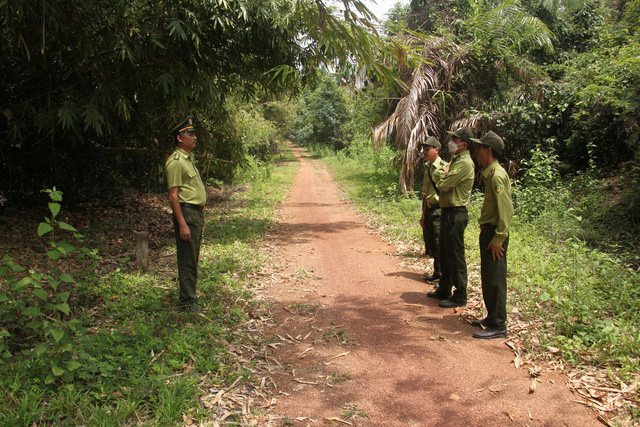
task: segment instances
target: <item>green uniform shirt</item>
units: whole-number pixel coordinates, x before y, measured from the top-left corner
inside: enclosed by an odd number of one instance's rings
[[[439,196],[433,184],[435,182],[437,182],[436,177],[437,175],[439,181],[444,175],[444,173],[447,162],[440,158],[438,158],[433,165],[432,163],[426,161],[425,168],[426,168],[423,180],[422,196],[425,201],[430,204],[439,204]]]
[[[181,148],[177,148],[175,152],[167,159],[165,166],[166,171],[168,188],[179,187],[178,196],[180,203],[186,203],[201,206],[206,205],[206,191],[199,173],[193,161],[193,153],[189,154]]]
[[[467,206],[469,204],[471,192],[473,186],[475,169],[473,161],[468,150],[466,150],[461,153],[454,156],[449,166],[449,171],[440,179],[436,179],[437,175],[433,177],[440,192],[440,207],[447,207]]]
[[[504,168],[496,160],[480,174],[484,182],[484,200],[480,217],[478,221],[480,225],[488,224],[496,226],[495,234],[491,241],[491,245],[501,246],[508,235],[509,228],[513,214],[513,207],[510,180]]]

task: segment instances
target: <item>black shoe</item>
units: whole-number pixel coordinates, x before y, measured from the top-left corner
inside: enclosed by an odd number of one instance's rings
[[[189,305],[183,306],[180,308],[184,311],[186,311],[196,313],[200,313],[204,311],[196,304],[191,304],[193,305]]]
[[[466,302],[462,303],[457,302],[450,300],[452,299],[448,299],[439,303],[439,307],[446,308],[451,308],[462,307],[466,306]]]
[[[507,331],[505,330],[493,329],[489,328],[484,330],[476,331],[473,335],[474,338],[482,339],[507,338]]]
[[[431,298],[439,299],[444,300],[449,300],[447,299],[451,296],[445,296],[436,291],[432,291],[427,293],[427,296]]]
[[[488,321],[485,317],[485,319],[479,320],[477,319],[472,321],[471,324],[472,326],[477,327],[487,328],[488,326]]]
[[[432,282],[438,280],[440,280],[441,276],[442,275],[437,275],[435,274],[430,276],[426,276],[425,275],[424,280],[428,282]]]

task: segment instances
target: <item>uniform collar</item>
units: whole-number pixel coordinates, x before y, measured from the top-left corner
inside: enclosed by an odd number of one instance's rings
[[[462,153],[454,155],[453,160],[457,159],[458,158],[466,157],[470,157],[470,153],[469,150],[466,150],[462,152]]]
[[[187,159],[191,159],[191,154],[186,152],[184,149],[177,147],[176,150],[177,151],[184,155]]]
[[[494,160],[488,167],[484,169],[481,175],[485,178],[491,175],[496,167],[500,165],[499,164],[498,160]]]

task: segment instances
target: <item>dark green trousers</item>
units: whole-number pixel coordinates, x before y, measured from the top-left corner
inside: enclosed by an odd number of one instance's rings
[[[451,295],[450,299],[457,303],[466,304],[467,300],[467,282],[468,278],[466,261],[465,257],[464,232],[468,224],[468,212],[443,208],[441,215],[441,223],[440,244],[442,261],[441,262],[442,275],[439,288],[437,292],[444,297]],[[452,296],[451,293],[453,288],[456,288]]]
[[[433,269],[434,267],[433,276],[441,276],[440,260],[439,251],[441,211],[440,213],[440,207],[432,208],[425,207],[424,214],[423,236],[425,244],[425,252],[427,256],[431,256],[434,260]]]
[[[182,306],[194,305],[197,301],[196,291],[197,271],[201,242],[202,230],[204,223],[204,216],[201,210],[186,207],[182,207],[182,212],[191,233],[191,238],[189,242],[185,241],[180,238],[178,221],[174,218],[174,230],[177,247],[177,258],[179,281],[179,304]]]
[[[507,252],[509,239],[508,238],[503,242],[504,253],[500,260],[493,260],[491,252],[487,248],[493,237],[495,232],[495,226],[489,225],[483,225],[479,239],[481,258],[481,277],[483,297],[488,314],[487,319],[488,326],[494,329],[505,330],[507,317],[506,305],[507,291]]]

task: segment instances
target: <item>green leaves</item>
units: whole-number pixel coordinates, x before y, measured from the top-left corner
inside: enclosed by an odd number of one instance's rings
[[[18,352],[25,357],[33,359],[32,365],[50,369],[52,374],[45,377],[45,384],[53,384],[60,379],[67,382],[72,382],[75,376],[86,372],[86,365],[80,362],[76,352],[87,330],[75,319],[71,318],[73,301],[72,293],[76,285],[76,280],[72,274],[57,272],[53,262],[46,274],[31,269],[24,275],[25,269],[15,264],[10,257],[4,256],[0,262],[0,283],[4,283],[0,295],[0,325],[11,325],[0,331],[0,364],[13,357],[11,349],[29,348]],[[55,219],[61,212],[62,193],[55,188],[42,191],[50,196],[51,201],[48,205],[51,216],[38,225],[38,235],[43,236],[51,233],[50,250],[46,253],[51,261],[56,261],[63,255],[71,255],[76,249],[65,241],[58,242],[53,238],[55,229],[74,232],[78,238],[77,230],[69,224]],[[81,256],[92,255],[85,247]],[[21,343],[12,342],[13,339],[19,339]]]
[[[42,236],[52,231],[53,231],[53,227],[50,224],[46,223],[40,223],[37,230],[38,236]]]

